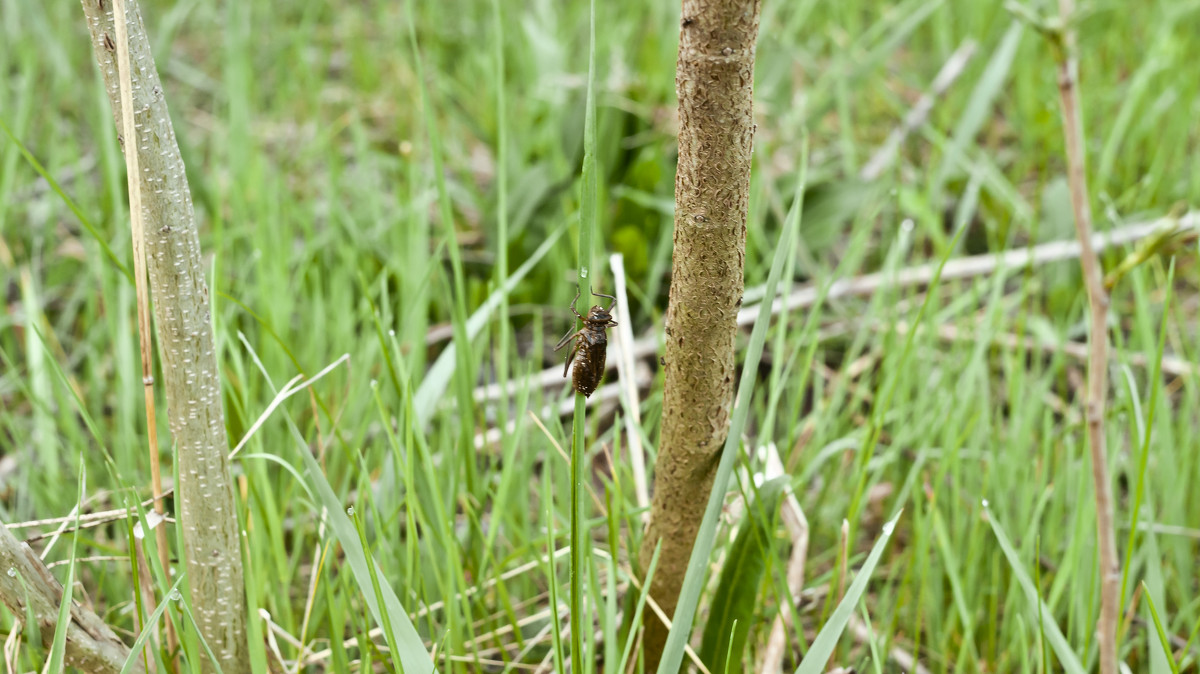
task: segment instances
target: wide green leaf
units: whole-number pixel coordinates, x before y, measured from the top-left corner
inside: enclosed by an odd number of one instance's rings
[[[742,671],[741,662],[747,637],[759,604],[758,589],[766,570],[771,549],[770,538],[778,521],[779,504],[788,479],[780,477],[765,483],[760,489],[756,501],[747,507],[743,525],[732,545],[721,570],[719,582],[712,600],[698,655],[713,674]]]

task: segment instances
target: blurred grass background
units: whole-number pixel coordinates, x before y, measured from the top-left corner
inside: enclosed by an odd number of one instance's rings
[[[546,569],[504,574],[546,555],[548,524],[559,547],[567,542],[568,502],[544,503],[542,480],[568,493],[565,461],[525,412],[534,410],[564,447],[570,422],[542,409],[565,398],[566,388],[523,386],[501,407],[473,400],[472,387],[561,365],[547,347],[567,328],[573,281],[587,62],[587,3],[501,2],[499,26],[483,0],[429,3],[144,3],[142,8],[189,173],[211,280],[229,435],[240,440],[285,382],[350,354],[348,363],[284,405],[341,498],[366,516],[370,548],[446,671],[501,671],[484,660],[538,664],[548,655]],[[862,671],[900,671],[888,650],[913,652],[930,671],[1058,671],[1041,653],[1042,630],[987,521],[1004,528],[1071,646],[1089,663],[1098,603],[1091,484],[1078,402],[1084,365],[1059,351],[991,346],[1011,334],[1052,344],[1083,340],[1086,300],[1074,260],[942,285],[931,299],[926,325],[954,326],[972,338],[947,341],[926,330],[903,359],[895,322],[914,319],[923,291],[898,288],[822,306],[815,333],[791,329],[765,353],[746,445],[776,445],[812,527],[809,568],[792,639],[801,654],[831,607],[841,520],[851,517],[850,565],[860,563],[884,523],[900,506],[906,511],[862,604],[874,641],[844,637],[834,660]],[[811,135],[811,165],[793,283],[813,282],[1072,237],[1055,73],[1048,43],[996,2],[933,0],[815,2],[764,2],[756,78],[756,150],[746,254],[746,287],[763,284],[793,190],[804,128]],[[9,523],[68,514],[80,457],[89,464],[89,510],[122,504],[109,490],[149,483],[132,285],[60,196],[4,136],[0,151],[0,516]],[[1169,671],[1141,594],[1150,593],[1184,671],[1198,671],[1200,615],[1200,451],[1196,374],[1155,378],[1131,356],[1157,357],[1161,328],[1168,354],[1196,362],[1199,275],[1193,244],[1178,248],[1170,314],[1163,318],[1169,260],[1158,256],[1132,270],[1113,294],[1114,377],[1109,421],[1122,561],[1130,566],[1122,649],[1132,671]],[[1089,174],[1099,231],[1161,216],[1200,197],[1200,84],[1191,65],[1200,40],[1200,2],[1163,0],[1136,4],[1088,2],[1078,24]],[[669,284],[674,164],[674,63],[680,17],[675,4],[620,1],[597,6],[598,252],[624,254],[635,336],[660,331]],[[131,266],[122,159],[78,4],[0,0],[0,117],[126,266]],[[237,464],[247,533],[247,587],[281,630],[328,653],[311,671],[344,671],[378,651],[340,647],[370,627],[358,589],[319,522],[320,508],[295,476],[305,469],[278,414],[251,439]],[[622,437],[611,412],[593,415],[596,515],[593,599],[600,638],[617,634],[604,593],[632,587],[609,575],[606,553],[626,568],[642,532]],[[569,234],[550,247],[459,358],[449,395],[420,398],[430,365],[451,340],[456,293],[471,313],[566,223]],[[975,57],[879,179],[861,180],[861,169],[965,40],[977,42]],[[82,564],[83,585],[115,626],[133,631],[128,560]],[[787,540],[774,531],[745,662],[753,659],[782,600]],[[885,386],[896,386],[888,421],[873,457],[858,455],[873,400]],[[126,555],[124,523],[90,530],[80,539],[80,556]],[[654,377],[642,396],[643,434],[655,441],[662,379]],[[1152,396],[1157,390],[1140,513],[1130,513]],[[498,189],[499,91],[505,100],[504,198]],[[498,442],[476,446],[477,432],[516,419]],[[429,104],[424,108],[408,28],[414,28]],[[723,528],[714,560],[719,562],[735,526]],[[463,283],[455,282],[450,255],[461,255]],[[608,273],[598,270],[592,287],[612,289]],[[280,637],[284,656],[301,652]]]

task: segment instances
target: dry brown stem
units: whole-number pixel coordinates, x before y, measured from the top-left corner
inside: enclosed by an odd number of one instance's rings
[[[1058,35],[1058,83],[1062,108],[1070,193],[1077,237],[1081,246],[1080,262],[1088,296],[1089,316],[1088,378],[1085,414],[1094,486],[1099,552],[1101,605],[1097,628],[1097,644],[1101,674],[1118,674],[1117,630],[1120,574],[1116,552],[1111,485],[1108,471],[1104,420],[1107,389],[1108,351],[1107,318],[1109,303],[1098,255],[1092,243],[1092,222],[1085,168],[1082,124],[1078,96],[1078,69],[1075,51],[1075,33],[1071,23],[1074,13],[1073,0],[1059,0],[1061,31]]]
[[[149,457],[151,469],[151,484],[155,510],[159,516],[165,518],[155,407],[153,368],[153,348],[151,334],[149,295],[146,282],[145,238],[140,186],[139,153],[134,145],[133,151],[125,152],[130,210],[138,328]],[[136,137],[132,95],[132,80],[130,76],[130,56],[128,47],[127,20],[124,0],[114,0],[114,27],[116,34],[114,41],[117,55],[123,128],[122,136],[128,138]],[[156,545],[161,566],[165,570],[170,568],[170,550],[165,526],[156,527]],[[166,621],[168,651],[174,652],[178,644],[173,622]],[[152,612],[153,608],[153,594],[147,597]]]
[[[733,396],[737,315],[744,289],[744,250],[753,136],[753,76],[760,10],[760,0],[683,0],[676,80],[679,103],[679,155],[676,179],[676,201],[672,277],[666,321],[665,376],[662,427],[650,521],[640,552],[641,568],[647,568],[660,538],[662,547],[650,594],[668,615],[673,615],[691,552],[712,486],[719,453],[727,435]],[[656,669],[668,633],[660,621],[648,621],[645,636],[647,670]]]

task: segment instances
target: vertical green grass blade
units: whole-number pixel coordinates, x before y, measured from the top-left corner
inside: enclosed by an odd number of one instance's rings
[[[558,594],[559,586],[556,563],[555,546],[555,520],[553,504],[553,481],[548,475],[543,481],[543,493],[545,524],[545,531],[547,562],[546,567],[548,581],[552,629],[552,652],[555,666],[553,671],[560,672],[566,671],[564,665],[566,660],[562,642],[562,629],[559,617],[559,605]]]
[[[496,256],[496,281],[498,287],[504,287],[508,278],[508,228],[508,140],[505,65],[504,53],[505,35],[500,0],[492,0],[493,17],[495,28],[495,68],[497,145],[496,152],[497,235]],[[509,306],[507,294],[502,294],[500,306],[500,323],[496,375],[497,381],[504,382],[508,380],[510,368],[508,363],[510,343]],[[508,388],[503,387],[501,397],[499,427],[503,429],[507,426],[508,403]]]
[[[84,506],[84,497],[86,477],[86,466],[81,456],[73,532],[69,564],[66,580],[63,586],[62,598],[47,665],[46,671],[51,672],[63,671],[63,666],[68,628],[71,622],[70,612],[76,565],[76,555],[79,533],[79,516]]]
[[[582,663],[587,661],[583,651],[584,613],[584,586],[586,575],[582,566],[588,558],[587,517],[585,508],[586,450],[586,397],[576,391],[573,424],[573,435],[570,470],[571,474],[571,539],[569,558],[571,663],[574,671],[582,671]],[[579,241],[578,246],[578,290],[586,308],[591,297],[589,273],[591,268],[594,230],[596,226],[598,189],[595,151],[596,143],[596,129],[594,87],[595,79],[595,0],[589,0],[589,54],[584,133]]]
[[[1161,368],[1168,329],[1175,267],[1174,259],[1172,259],[1168,272],[1162,309],[1162,317],[1156,354],[1148,384],[1150,391],[1150,397],[1147,409],[1140,455],[1138,459],[1138,469],[1133,502],[1130,508],[1130,518],[1129,529],[1122,568],[1121,605],[1124,605],[1131,562],[1135,548],[1140,513],[1145,491],[1145,479],[1150,450],[1150,444],[1160,391],[1163,387],[1161,379]]]
[[[661,551],[662,544],[661,539],[657,544],[644,579],[642,585],[632,619],[629,625],[628,634],[617,672],[626,672],[629,659],[632,652],[638,630],[642,624],[642,617]]]
[[[1173,674],[1179,674],[1180,670],[1178,665],[1175,661],[1171,651],[1170,642],[1163,625],[1149,588],[1143,580],[1142,586],[1144,590],[1148,609],[1151,614],[1156,630],[1161,651],[1161,655],[1164,656]]]

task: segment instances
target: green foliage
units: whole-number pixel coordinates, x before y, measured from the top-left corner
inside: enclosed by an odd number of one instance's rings
[[[278,384],[345,362],[276,407],[235,458],[248,587],[255,588],[255,625],[292,661],[303,652],[279,631],[303,641],[310,671],[345,671],[364,659],[392,668],[380,611],[386,610],[405,670],[437,648],[439,671],[478,672],[476,660],[505,662],[512,673],[569,655],[567,554],[552,577],[545,556],[570,545],[571,477],[557,446],[571,452],[560,359],[547,348],[566,330],[580,262],[578,228],[588,218],[596,289],[612,288],[599,267],[610,251],[624,254],[634,337],[659,336],[670,289],[678,3],[598,2],[591,106],[588,102],[590,11],[587,2],[465,0],[286,4],[250,0],[238,3],[142,3],[198,209],[229,434],[236,445],[275,399]],[[1085,299],[1074,259],[923,287],[886,286],[867,296],[842,296],[774,318],[745,408],[744,446],[776,446],[812,529],[803,603],[793,597],[792,668],[834,612],[840,521],[851,516],[849,582],[894,512],[906,511],[855,607],[869,608],[874,639],[868,646],[842,636],[828,660],[863,671],[894,671],[891,649],[913,651],[931,671],[1040,673],[1038,604],[1054,668],[1088,661],[1095,619],[1094,513],[1078,399],[1080,364],[1061,347],[1083,342]],[[829,284],[979,252],[1071,239],[1054,66],[1044,41],[1015,26],[1004,4],[961,0],[765,2],[756,73],[756,149],[746,251],[746,307],[759,303],[787,222],[806,131],[813,151],[801,228],[780,288]],[[68,485],[82,455],[92,497],[82,515],[147,499],[148,470],[122,155],[76,2],[0,4],[0,156],[0,517],[6,524],[67,515],[79,496]],[[1196,244],[1174,240],[1107,253],[1105,272],[1120,271],[1111,309],[1114,377],[1108,425],[1118,503],[1127,603],[1147,583],[1121,645],[1132,671],[1170,671],[1153,614],[1167,638],[1200,639],[1195,581],[1200,385],[1169,362],[1197,363]],[[1097,228],[1101,233],[1197,205],[1200,145],[1193,114],[1200,92],[1191,59],[1200,47],[1200,2],[1156,0],[1133,7],[1101,2],[1080,22],[1081,91]],[[605,640],[635,616],[606,608],[612,587],[635,609],[646,570],[631,567],[643,528],[623,428],[595,394],[588,410],[580,474],[589,552],[577,560],[585,613]],[[125,554],[129,521],[81,530],[74,576],[119,634],[138,634],[130,563],[88,560]],[[975,58],[900,146],[897,162],[868,184],[857,173],[966,39],[978,43]],[[655,352],[605,383],[637,382],[644,444],[653,460],[663,390]],[[762,612],[787,598],[782,555],[766,565],[755,599]],[[177,601],[163,612],[181,630],[185,671],[207,656]],[[769,624],[737,617],[747,645],[730,662],[755,662]],[[717,575],[736,544],[718,528],[701,561]],[[160,597],[174,584],[146,538],[150,585]],[[503,399],[483,387],[548,371],[552,386],[518,384]],[[23,643],[17,669],[41,670],[48,650]],[[65,582],[71,546],[60,540],[47,559]],[[159,435],[169,477],[171,440],[159,390]],[[699,574],[696,615],[711,615],[714,597]],[[585,124],[591,107],[594,143],[584,190]],[[344,510],[356,506],[370,553]],[[0,638],[22,618],[0,610]],[[16,530],[19,537],[52,532],[58,524]],[[595,671],[612,671],[597,640]],[[868,457],[866,424],[879,429]],[[659,620],[647,599],[640,620]]]
[[[754,502],[747,506],[744,519],[722,565],[718,584],[710,599],[710,607],[698,654],[713,674],[742,671],[742,659],[748,634],[761,605],[759,590],[773,550],[771,539],[774,535],[778,520],[778,508],[788,479],[781,477],[766,482],[759,488]]]

